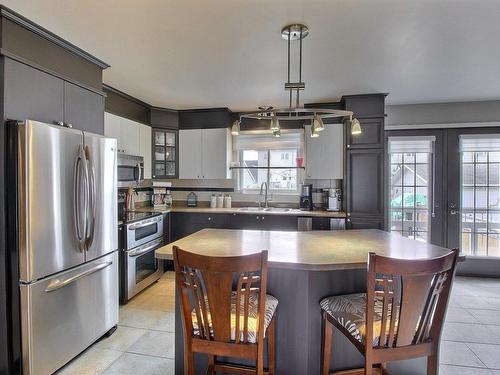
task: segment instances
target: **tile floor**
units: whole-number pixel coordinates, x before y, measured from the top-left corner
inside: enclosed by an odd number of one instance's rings
[[[174,373],[174,287],[173,272],[164,275],[160,281],[146,290],[120,309],[120,320],[118,329],[111,337],[99,341],[57,373],[63,375],[161,375],[169,375]],[[441,348],[441,375],[500,375],[500,279],[485,279],[457,277],[454,287],[446,321]]]

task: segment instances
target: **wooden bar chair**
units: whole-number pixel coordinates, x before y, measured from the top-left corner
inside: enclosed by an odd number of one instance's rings
[[[206,374],[225,373],[250,374],[275,374],[275,313],[278,303],[276,298],[266,293],[267,271],[267,251],[250,255],[233,257],[211,257],[191,253],[174,246],[173,253],[177,287],[181,302],[184,342],[184,375],[195,375],[194,353],[204,353],[208,355],[208,368]],[[219,356],[256,361],[254,366],[241,366],[217,360]],[[268,369],[264,371],[264,339],[267,335],[268,348]]]
[[[331,343],[334,326],[351,341],[354,345],[365,357],[365,368],[357,371],[336,372],[336,374],[359,374],[372,375],[373,365],[380,365],[376,373],[388,374],[386,365],[388,362],[421,357],[427,357],[427,375],[434,375],[438,373],[439,343],[457,260],[458,250],[453,250],[442,257],[426,260],[404,260],[385,257],[370,253],[368,259],[367,293],[334,296],[325,298],[319,302],[323,311],[322,375],[330,374]]]

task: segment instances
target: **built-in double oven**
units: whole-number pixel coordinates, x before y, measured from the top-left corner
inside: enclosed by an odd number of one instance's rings
[[[142,290],[160,278],[163,272],[163,262],[155,258],[155,250],[161,247],[164,242],[164,222],[163,215],[159,213],[146,213],[130,212],[125,215],[122,226],[120,228],[120,235],[122,244],[121,259],[120,298],[122,304],[125,303]]]

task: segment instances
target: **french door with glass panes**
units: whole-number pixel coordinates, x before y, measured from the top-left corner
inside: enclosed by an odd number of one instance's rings
[[[387,195],[388,202],[387,229],[408,238],[440,245],[444,242],[442,205],[443,199],[443,177],[442,152],[443,136],[442,131],[419,131],[410,130],[406,131],[386,131],[388,173],[387,180],[388,184]]]
[[[447,131],[447,170],[448,198],[447,217],[448,247],[459,247],[463,254],[470,257],[479,257],[496,258],[500,257],[500,128],[483,128],[481,129],[456,129]]]

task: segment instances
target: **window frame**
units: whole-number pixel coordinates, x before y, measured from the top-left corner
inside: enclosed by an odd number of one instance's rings
[[[298,158],[302,153],[302,148],[282,148],[284,149],[276,148],[278,149],[252,150],[253,151],[265,151],[267,154],[267,167],[242,167],[241,165],[243,157],[243,152],[251,150],[249,149],[245,149],[237,150],[237,158],[240,165],[238,168],[237,181],[238,191],[243,194],[260,194],[260,188],[254,189],[244,189],[242,185],[242,173],[247,170],[256,169],[266,169],[266,182],[268,186],[268,192],[279,195],[287,195],[298,196],[300,192],[300,185],[304,180],[304,167],[300,168],[296,166],[284,167],[275,167],[271,166],[271,151],[278,151],[282,152],[289,151],[295,151]],[[296,190],[290,190],[273,189],[270,184],[271,170],[280,169],[284,170],[291,169],[296,169]]]

